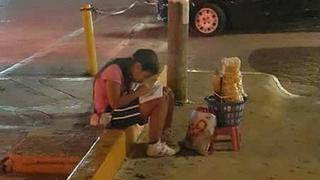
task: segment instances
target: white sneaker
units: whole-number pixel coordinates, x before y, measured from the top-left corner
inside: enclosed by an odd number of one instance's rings
[[[164,143],[160,142],[160,139],[157,143],[153,144],[149,144],[147,150],[147,155],[153,157],[159,157],[168,156],[172,156],[176,154],[176,151],[168,146]]]

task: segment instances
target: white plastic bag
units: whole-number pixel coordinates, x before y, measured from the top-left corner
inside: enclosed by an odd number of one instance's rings
[[[203,155],[208,155],[210,146],[213,138],[214,130],[216,126],[216,119],[215,115],[211,114],[212,113],[198,111],[194,110],[191,115],[191,120],[190,120],[186,136],[184,142],[185,147],[191,149],[192,149]]]

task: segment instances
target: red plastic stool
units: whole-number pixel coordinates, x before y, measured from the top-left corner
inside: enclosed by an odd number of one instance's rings
[[[216,141],[217,143],[216,138],[217,136],[222,135],[226,135],[230,136],[233,149],[231,150],[238,151],[240,150],[241,135],[239,130],[239,126],[231,126],[229,127],[216,127],[214,132],[213,139],[214,143],[211,145],[213,146]],[[205,112],[209,112],[208,108],[206,107],[200,106],[196,108],[196,111]],[[212,148],[214,147],[210,147]]]
[[[196,111],[203,112],[209,112],[209,109],[207,107],[199,106],[196,108]]]
[[[231,126],[229,127],[217,127],[215,128],[214,137],[214,141],[217,142],[216,139],[217,136],[222,135],[227,135],[231,137],[231,141],[233,149],[231,150],[237,151],[241,150],[240,149],[241,136],[239,131],[239,127],[237,126]]]

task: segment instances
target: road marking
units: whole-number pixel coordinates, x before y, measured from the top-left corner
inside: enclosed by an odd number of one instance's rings
[[[92,80],[92,77],[35,77],[31,76],[29,77],[22,77],[24,78],[18,77],[11,78],[9,77],[0,77],[0,81],[15,80],[19,79],[36,80],[45,80],[52,81],[50,80],[59,81],[88,81]]]
[[[4,125],[0,125],[0,128],[1,130],[5,129],[3,130],[12,129],[17,129],[26,128],[21,126],[16,126]]]
[[[138,23],[136,24],[132,27],[127,35],[130,36],[127,39],[123,40],[116,46],[112,52],[111,51],[110,57],[114,57],[125,47],[129,44],[132,39],[134,34],[137,32],[141,31],[144,28],[145,24],[143,23]]]
[[[2,19],[1,21],[0,19],[0,23],[10,23],[11,21],[10,20],[6,20]]]
[[[35,57],[36,58],[43,57],[43,56],[48,54],[48,53],[52,52],[52,50],[62,43],[66,41],[70,40],[70,39],[80,35],[84,30],[84,28],[82,27],[60,38],[56,41],[48,46],[35,53],[29,57],[28,57],[13,65],[1,71],[0,72],[0,77],[2,77],[19,68],[33,61]],[[95,20],[95,24],[96,23],[108,16],[101,16]]]
[[[82,164],[83,166],[83,163],[87,157],[88,156],[89,156],[95,146],[100,140],[100,135],[92,145],[90,148],[80,161],[77,165],[72,171],[67,178],[67,180],[70,180],[71,178],[79,168]]]
[[[17,111],[19,108],[11,106],[0,106],[0,109],[8,112],[17,112]]]
[[[66,35],[59,39],[55,42],[47,47],[42,49],[39,51],[15,64],[9,67],[4,70],[0,71],[0,77],[6,75],[22,66],[27,64],[34,60],[34,58],[38,58],[43,56],[51,52],[55,47],[61,43],[79,35],[84,31],[83,27],[82,27]],[[121,8],[121,10],[117,11],[113,11],[109,14],[103,15],[95,20],[94,23],[96,23],[100,21],[109,15],[117,15],[121,14],[134,7],[138,2],[137,0],[128,7],[126,8]],[[130,41],[131,37],[129,39],[120,42],[115,51],[111,57],[114,57],[119,51],[123,49],[123,46],[127,45]],[[129,34],[129,35],[138,31],[143,29],[141,29],[144,25],[143,23],[139,23],[134,25]]]
[[[66,35],[59,39],[55,42],[47,47],[42,49],[31,56],[27,58],[26,58],[19,62],[11,66],[0,72],[0,78],[21,67],[31,62],[36,58],[42,57],[47,54],[49,53],[55,48],[63,42],[67,41],[74,37],[78,36],[82,33],[84,29],[80,28]],[[147,24],[143,23],[137,23],[132,27],[127,35],[128,37],[124,40],[121,41],[114,49],[111,53],[111,57],[115,57],[121,50],[129,44],[133,37],[135,33],[136,33],[143,30],[146,26],[145,25]],[[95,23],[102,20],[102,19],[106,17],[107,16],[102,16],[95,21]]]
[[[80,28],[64,36],[56,41],[52,44],[47,47],[44,48],[30,56],[11,66],[0,72],[0,78],[2,75],[2,77],[19,68],[20,67],[25,65],[29,63],[35,59],[33,58],[38,58],[43,56],[51,52],[56,46],[61,44],[61,43],[70,39],[81,34],[83,32],[83,28]]]

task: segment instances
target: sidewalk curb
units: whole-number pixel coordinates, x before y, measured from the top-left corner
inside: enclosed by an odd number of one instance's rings
[[[258,72],[243,72],[244,75],[257,75],[270,76],[273,80],[274,82],[281,92],[291,97],[300,97],[302,96],[291,93],[283,87],[277,76],[273,75],[273,74]]]
[[[86,179],[105,180],[113,179],[125,158],[128,151],[131,143],[128,137],[132,135],[132,133],[140,134],[137,130],[133,125],[125,130],[106,130],[97,140],[93,145],[88,152],[74,169],[67,179],[70,180]]]

